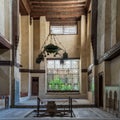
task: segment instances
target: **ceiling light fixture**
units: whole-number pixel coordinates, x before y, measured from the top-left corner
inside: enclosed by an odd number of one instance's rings
[[[44,42],[41,48],[40,53],[36,59],[36,63],[40,64],[42,60],[43,62],[44,60],[44,58],[51,54],[53,54],[54,57],[58,56],[57,55],[61,56],[62,61],[63,60],[68,58],[68,54],[65,49],[65,48],[62,44],[57,38],[55,34],[49,34],[47,37],[47,38]],[[63,53],[60,52],[61,50],[62,52]]]

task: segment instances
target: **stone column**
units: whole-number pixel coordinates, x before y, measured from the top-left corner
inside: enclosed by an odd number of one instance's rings
[[[15,69],[14,65],[15,67],[17,60],[16,56],[17,58],[16,54],[17,54],[16,50],[17,52],[17,46],[19,41],[18,37],[19,39],[19,0],[12,0],[12,7],[11,5],[12,9],[12,48],[11,57],[13,65],[10,70],[10,86],[11,84],[10,89],[10,91],[11,95],[10,93],[11,97],[11,106],[14,106],[15,104]]]
[[[37,59],[39,52],[40,54],[40,24],[39,20],[33,20],[33,40],[34,38],[33,45],[33,68],[35,69],[39,69],[40,67],[39,66],[41,65],[37,64],[36,63],[36,57]]]
[[[29,41],[30,37],[29,39],[30,28],[29,30],[30,22],[30,16],[26,16],[28,15],[24,16],[21,16],[21,63],[23,67],[21,68],[26,69],[28,70],[29,68],[29,56],[30,58],[29,53],[29,47],[30,43],[29,45],[30,39]],[[29,87],[29,83],[28,85],[29,81],[29,73],[21,73],[21,93],[25,94],[28,93]]]
[[[111,0],[111,47],[116,44],[116,12],[117,8],[116,10],[117,6],[117,0]],[[108,12],[109,12],[109,11],[108,10]]]
[[[86,36],[87,42],[86,41],[87,46],[86,49],[87,47],[86,51],[87,55],[86,54],[87,58],[87,68],[88,68],[90,64],[90,60],[91,50],[90,46],[91,44],[90,45],[91,39],[90,40],[91,30],[91,13],[88,13],[87,16],[87,38]]]
[[[99,58],[104,54],[105,50],[105,4],[106,0],[98,0],[98,9],[97,24],[97,58]]]
[[[105,9],[105,52],[109,50],[111,47],[111,0],[107,0],[105,4],[106,4]]]
[[[47,37],[49,33],[49,22],[46,21],[46,17],[45,16],[41,16],[40,19],[40,50],[42,48],[43,44]],[[40,69],[45,69],[45,62],[41,62],[40,65]],[[47,43],[49,42],[48,40]]]
[[[81,81],[82,91],[81,92],[85,94],[87,93],[87,88],[88,84],[87,80],[88,82],[87,77],[87,63],[86,56],[87,58],[86,53],[86,17],[87,16],[83,15],[81,17],[81,46],[80,50],[81,48],[80,52],[81,50],[80,55],[81,69]]]
[[[30,19],[29,32],[29,69],[33,69],[33,58],[34,60],[33,53],[33,18],[29,17]],[[28,83],[28,97],[32,96],[31,95],[31,73],[29,73],[29,76],[28,80],[29,78]]]
[[[33,18],[30,17],[30,21],[29,30],[29,69],[33,69]]]

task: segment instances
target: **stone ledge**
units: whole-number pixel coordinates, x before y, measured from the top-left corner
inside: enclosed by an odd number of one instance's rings
[[[0,48],[3,49],[11,49],[11,45],[7,39],[0,33]]]

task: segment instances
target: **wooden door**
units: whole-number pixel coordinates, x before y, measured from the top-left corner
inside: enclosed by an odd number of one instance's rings
[[[99,76],[99,107],[103,107],[103,75],[101,73]]]
[[[32,96],[38,96],[39,90],[39,77],[32,77],[32,88],[31,86],[32,90],[31,89],[32,92]]]

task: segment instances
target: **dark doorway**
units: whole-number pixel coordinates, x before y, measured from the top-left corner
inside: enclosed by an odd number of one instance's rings
[[[39,77],[32,77],[32,91],[31,89],[32,93],[32,96],[38,96],[39,90]]]
[[[99,107],[103,107],[103,74],[99,74]]]

